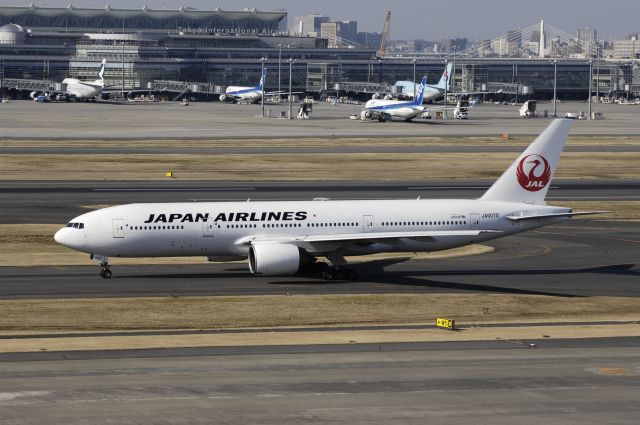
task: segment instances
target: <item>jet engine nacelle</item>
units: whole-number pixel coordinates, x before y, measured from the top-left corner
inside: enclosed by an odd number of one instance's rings
[[[224,102],[226,101],[227,97],[225,94],[221,94],[219,97],[219,101]]]
[[[41,95],[42,92],[36,91],[32,91],[30,94],[30,98],[34,100],[40,95]]]
[[[298,247],[289,244],[269,243],[256,243],[249,248],[249,266],[251,273],[255,275],[274,276],[292,275],[299,271],[300,263],[300,253]]]
[[[372,118],[372,114],[371,112],[367,110],[363,110],[362,112],[361,110],[360,119],[363,120],[370,119]]]
[[[375,93],[372,95],[372,99],[376,100],[380,98],[380,94],[379,93]]]

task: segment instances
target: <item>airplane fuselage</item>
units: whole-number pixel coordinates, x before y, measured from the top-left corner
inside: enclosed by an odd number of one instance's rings
[[[65,78],[61,83],[66,86],[66,92],[78,98],[94,98],[98,96],[102,92],[102,87],[100,87],[101,81],[83,81],[73,78]]]
[[[480,242],[563,221],[566,217],[543,218],[525,222],[513,222],[505,217],[520,214],[565,212],[571,209],[506,202],[489,202],[477,200],[417,200],[376,201],[217,202],[138,204],[130,204],[106,208],[79,216],[72,221],[83,226],[63,227],[56,235],[57,241],[71,248],[88,253],[116,257],[221,256],[247,257],[252,240],[265,236],[288,243],[299,237],[314,235],[414,232],[424,231],[443,232],[443,237],[407,237],[360,244],[356,242],[345,246],[330,241],[297,243],[298,247],[313,255],[322,255],[339,249],[343,255],[361,255],[382,252],[431,252]],[[484,230],[488,233],[456,236],[455,231]]]
[[[421,105],[416,105],[411,102],[399,102],[394,100],[372,99],[365,103],[365,110],[375,113],[385,114],[391,117],[406,119],[411,119],[417,117],[425,111],[425,107]]]
[[[262,96],[262,90],[258,87],[228,86],[225,91],[225,97],[230,98],[237,101],[244,102],[253,103],[259,101]]]

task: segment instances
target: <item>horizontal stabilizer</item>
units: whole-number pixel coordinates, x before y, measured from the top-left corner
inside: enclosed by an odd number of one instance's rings
[[[527,220],[547,218],[564,217],[570,217],[582,215],[586,215],[605,214],[609,211],[587,211],[585,212],[573,212],[559,213],[545,214],[529,215],[525,215],[521,216],[515,215],[506,216],[507,219],[514,221],[523,221]]]

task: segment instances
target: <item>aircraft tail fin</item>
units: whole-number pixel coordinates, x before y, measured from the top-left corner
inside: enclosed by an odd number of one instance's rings
[[[445,88],[449,89],[450,77],[451,72],[453,63],[449,62],[446,67],[436,87],[444,90]]]
[[[266,80],[267,70],[267,68],[264,68],[262,73],[258,88],[262,91],[263,89],[264,91],[264,84]]]
[[[480,199],[488,201],[520,202],[544,205],[544,201],[568,136],[573,120],[569,119],[555,119],[529,146],[511,165]]]
[[[104,75],[106,64],[106,59],[103,59],[98,74],[100,80],[104,80]]]
[[[422,105],[425,93],[426,86],[427,84],[427,80],[426,76],[424,76],[421,81],[421,86],[420,84],[419,90],[414,100],[414,104],[418,105]]]

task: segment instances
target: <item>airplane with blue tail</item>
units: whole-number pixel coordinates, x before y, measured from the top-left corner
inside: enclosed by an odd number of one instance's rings
[[[377,119],[381,122],[395,118],[400,118],[408,122],[422,114],[425,110],[423,103],[427,83],[427,79],[425,75],[422,79],[418,93],[415,99],[411,101],[403,101],[380,99],[371,99],[365,104],[365,108],[361,114],[361,119]]]
[[[285,93],[284,91],[264,92],[264,86],[267,74],[267,68],[264,68],[261,78],[257,86],[250,87],[246,86],[228,86],[225,91],[225,93],[220,95],[219,100],[223,102],[227,101],[247,103],[255,103],[261,100],[263,93],[266,95],[279,95]]]

